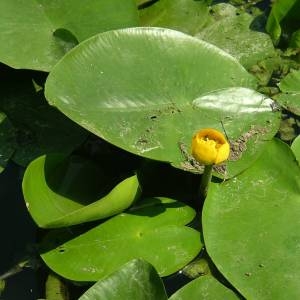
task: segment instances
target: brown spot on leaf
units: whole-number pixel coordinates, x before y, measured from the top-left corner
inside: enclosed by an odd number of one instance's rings
[[[247,150],[247,145],[248,141],[254,137],[258,136],[259,134],[263,134],[267,132],[267,128],[256,128],[253,126],[251,126],[250,130],[243,134],[237,139],[232,141],[233,140],[228,141],[230,142],[230,155],[229,160],[231,161],[235,161],[241,158],[243,152]]]

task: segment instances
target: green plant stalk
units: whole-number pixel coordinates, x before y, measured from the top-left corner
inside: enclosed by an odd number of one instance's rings
[[[213,165],[206,165],[204,169],[204,173],[202,174],[199,191],[199,196],[203,199],[205,199],[207,195],[207,193],[212,176],[212,171]]]
[[[0,297],[3,292],[5,288],[6,283],[5,280],[0,279]]]
[[[37,270],[40,265],[39,260],[35,257],[29,257],[21,261],[4,273],[2,274],[0,274],[0,292],[1,290],[1,281],[13,276],[21,272],[26,268],[30,268],[34,270]]]
[[[69,293],[66,285],[62,279],[54,273],[50,273],[47,278],[45,287],[46,299],[49,300],[69,300]]]

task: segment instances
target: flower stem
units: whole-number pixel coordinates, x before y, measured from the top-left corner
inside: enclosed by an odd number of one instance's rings
[[[206,165],[203,173],[201,179],[199,191],[199,196],[203,199],[205,199],[207,195],[208,188],[211,181],[212,175],[212,171],[213,165]]]

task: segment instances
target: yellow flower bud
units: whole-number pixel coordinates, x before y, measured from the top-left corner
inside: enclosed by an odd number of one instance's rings
[[[205,165],[209,165],[218,164],[228,159],[230,152],[230,146],[224,135],[220,132],[214,129],[207,128],[199,131],[195,134],[192,140],[192,154],[195,159],[200,163]]]

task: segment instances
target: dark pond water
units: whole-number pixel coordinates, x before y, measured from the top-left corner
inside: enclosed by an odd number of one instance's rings
[[[0,217],[1,243],[0,250],[0,274],[4,273],[22,259],[27,251],[28,246],[32,245],[36,239],[36,227],[28,213],[23,198],[21,188],[21,182],[23,170],[19,167],[11,163],[7,167],[0,175],[0,204],[1,202]],[[4,292],[0,297],[1,300],[29,300],[38,299],[39,290],[38,283],[35,272],[31,269],[28,269],[23,272],[9,278],[6,282],[6,287]]]

